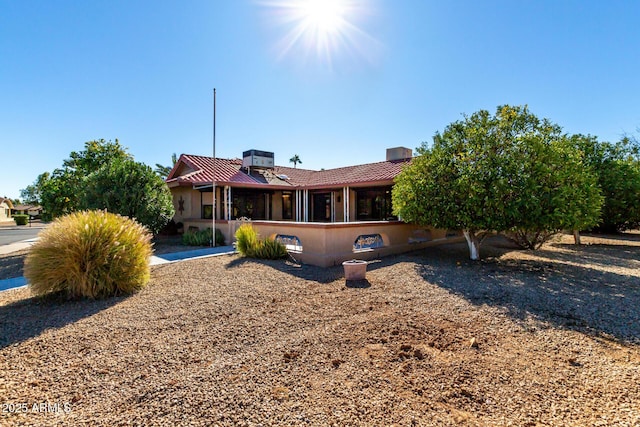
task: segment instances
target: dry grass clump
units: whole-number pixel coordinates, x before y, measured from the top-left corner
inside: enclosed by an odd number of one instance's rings
[[[84,211],[70,214],[57,219],[46,229],[41,232],[39,241],[33,245],[25,261],[24,273],[31,289],[37,296],[55,292],[65,292],[70,297],[81,297],[98,298],[131,293],[144,287],[150,279],[149,259],[152,253],[151,235],[147,229],[134,220],[104,211]]]
[[[268,238],[260,239],[251,224],[242,224],[235,233],[237,249],[243,256],[262,259],[280,259],[285,258],[288,254],[285,246],[277,240]]]

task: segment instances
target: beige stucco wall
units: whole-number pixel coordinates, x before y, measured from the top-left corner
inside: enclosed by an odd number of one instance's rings
[[[0,221],[10,221],[11,217],[10,213],[11,211],[10,207],[7,203],[3,202],[1,203],[0,204]]]
[[[302,252],[293,252],[292,257],[301,262],[324,267],[342,264],[345,260],[356,259],[373,260],[387,255],[396,254],[440,244],[465,240],[460,234],[394,221],[357,222],[343,223],[308,223],[285,221],[250,221],[261,237],[274,237],[278,234],[298,237],[303,247]],[[360,235],[380,234],[385,244],[382,248],[353,252],[354,243]],[[231,245],[235,240],[235,231],[243,222],[216,220],[216,227],[225,235],[225,245]],[[201,229],[211,228],[213,220],[192,219],[184,221],[185,230],[192,226]]]
[[[200,215],[200,205],[199,192],[193,190],[189,188],[183,188],[172,188],[171,190],[173,198],[173,203],[175,211],[174,220],[176,222],[184,222],[189,219],[194,217],[194,212],[198,212],[198,218]],[[180,213],[179,209],[179,201],[182,196],[184,210]],[[194,210],[194,202],[197,203]],[[193,201],[194,198],[198,200]]]
[[[357,259],[372,260],[383,256],[405,252],[447,242],[463,240],[463,237],[458,234],[448,237],[446,231],[427,228],[395,221],[356,222],[346,223],[295,223],[279,221],[253,221],[252,225],[262,237],[274,237],[278,234],[295,236],[299,238],[303,247],[302,252],[291,254],[298,260],[305,263],[326,267],[341,264],[344,260]],[[354,252],[353,246],[359,235],[380,234],[384,243],[383,247],[364,251]],[[240,224],[232,220],[229,225],[229,232],[235,231]]]

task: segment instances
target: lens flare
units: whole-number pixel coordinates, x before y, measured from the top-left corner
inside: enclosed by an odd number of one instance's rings
[[[338,60],[353,60],[360,57],[369,63],[374,63],[379,55],[381,44],[358,26],[357,22],[372,11],[364,6],[370,5],[372,0],[275,0],[261,3],[268,12],[266,17],[282,33],[276,45],[276,54],[278,59],[293,58],[307,62],[311,59],[326,65],[331,69]]]

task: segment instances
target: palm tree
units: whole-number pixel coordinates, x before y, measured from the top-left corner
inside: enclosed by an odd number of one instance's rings
[[[288,161],[294,164],[294,168],[296,168],[296,166],[299,162],[301,164],[302,162],[299,156],[299,155],[296,154]]]
[[[177,157],[176,153],[172,153],[172,165],[170,166],[164,166],[160,164],[156,164],[156,167],[154,171],[161,177],[164,179],[166,179],[171,171],[175,165],[177,161]]]

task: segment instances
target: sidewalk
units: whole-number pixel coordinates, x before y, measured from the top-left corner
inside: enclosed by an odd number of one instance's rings
[[[221,246],[217,247],[207,248],[156,255],[152,256],[150,261],[150,265],[157,265],[177,262],[185,260],[209,257],[235,253],[234,246]],[[11,289],[23,287],[27,285],[26,279],[22,277],[0,280],[0,292]],[[30,247],[37,239],[37,238],[11,244],[0,247],[0,254],[6,254]]]
[[[44,223],[40,220],[36,220],[26,225],[22,225],[18,226],[13,219],[8,221],[0,221],[0,228],[5,229],[19,229],[28,228],[41,229],[46,227],[50,223]]]
[[[37,236],[36,238],[28,239],[23,241],[2,245],[0,247],[0,255],[5,255],[14,252],[22,250],[27,248],[37,241]]]

